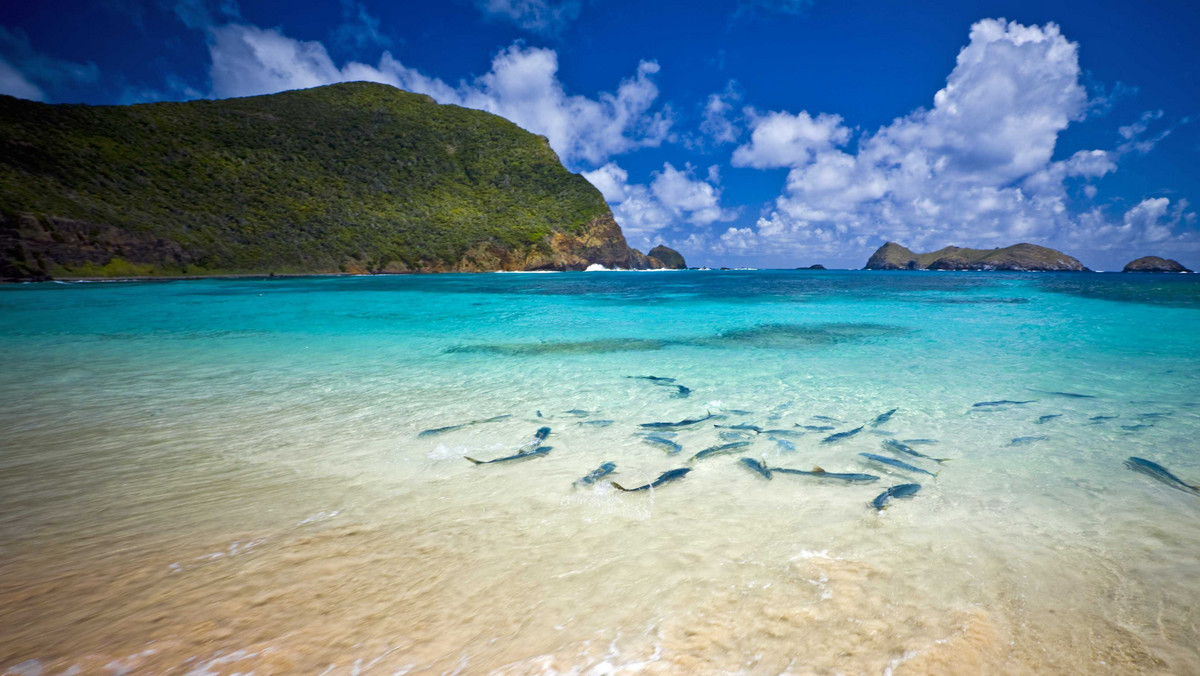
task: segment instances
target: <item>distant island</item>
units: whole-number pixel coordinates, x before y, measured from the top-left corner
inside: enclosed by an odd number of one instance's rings
[[[1003,248],[991,249],[972,249],[950,246],[931,253],[918,254],[894,242],[887,242],[870,257],[864,268],[868,270],[970,270],[993,271],[1089,271],[1077,259],[1056,250],[1027,243],[1022,243]]]
[[[661,245],[645,255],[628,246],[601,193],[584,178],[565,169],[546,139],[490,113],[448,105],[385,85],[359,82],[239,99],[117,106],[48,105],[0,95],[0,277],[13,279],[291,273],[387,273],[513,270],[583,270],[595,263],[610,268],[687,268],[681,254]]]
[[[1137,272],[1170,273],[1193,272],[1175,260],[1161,258],[1156,256],[1146,256],[1132,261],[1124,266],[1122,272]]]

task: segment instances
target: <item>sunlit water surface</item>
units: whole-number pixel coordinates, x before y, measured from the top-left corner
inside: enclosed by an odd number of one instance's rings
[[[0,666],[4,673],[796,673],[1200,673],[1200,498],[1124,468],[1129,455],[1158,461],[1189,483],[1200,483],[1200,287],[1195,277],[948,273],[681,272],[320,278],[11,286],[0,289]],[[948,463],[905,457],[937,478],[868,462],[887,438],[937,440],[914,448]],[[879,482],[851,485],[777,473],[769,482],[738,462],[743,456],[781,467],[876,474]],[[714,424],[786,429],[800,436],[755,434],[735,453],[688,463],[693,453],[725,441]],[[571,483],[605,462],[617,464],[611,479],[632,488],[678,466],[695,470],[653,491],[622,493],[605,481],[578,489]],[[639,424],[699,417],[725,415],[678,431],[676,456],[644,442]],[[486,460],[512,454],[541,426],[551,427],[548,455],[475,467],[464,455]],[[916,481],[922,490],[879,513],[868,504],[886,487]],[[503,415],[510,417],[419,438],[425,430]],[[822,439],[864,425],[863,431],[837,443]],[[679,388],[631,376],[674,378]],[[975,407],[997,399],[1029,403]]]

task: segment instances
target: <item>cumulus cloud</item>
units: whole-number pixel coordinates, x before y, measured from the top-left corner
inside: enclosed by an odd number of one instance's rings
[[[656,62],[641,61],[634,75],[620,82],[615,92],[602,92],[595,98],[567,94],[557,75],[558,61],[555,50],[514,44],[495,55],[489,72],[473,80],[452,84],[425,75],[400,63],[385,51],[376,66],[352,61],[338,67],[320,42],[295,40],[278,30],[238,24],[209,28],[212,87],[214,97],[247,96],[354,80],[379,82],[429,95],[440,102],[488,111],[506,118],[532,132],[547,136],[551,146],[567,164],[601,164],[613,155],[648,146],[659,146],[668,136],[673,119],[669,107],[653,110],[659,92],[653,76],[660,70]]]
[[[777,112],[753,116],[751,140],[734,151],[734,165],[760,168],[789,167],[785,190],[755,225],[762,246],[833,252],[855,248],[857,257],[886,240],[896,240],[916,249],[956,243],[976,246],[1003,245],[1026,240],[1049,242],[1075,237],[1082,230],[1069,209],[1069,186],[1080,185],[1079,195],[1094,195],[1089,182],[1113,171],[1123,150],[1083,150],[1063,160],[1052,160],[1060,132],[1088,114],[1088,96],[1080,81],[1077,45],[1064,38],[1057,25],[1031,26],[990,18],[972,25],[968,44],[958,54],[956,65],[928,109],[919,109],[850,144],[852,132],[837,115]],[[1121,134],[1130,140],[1145,131],[1134,124]],[[1149,227],[1129,226],[1147,236],[1160,232]]]
[[[92,63],[81,64],[50,57],[34,50],[28,37],[23,31],[0,26],[0,93],[42,102],[48,99],[47,90],[66,89],[81,84],[93,83],[99,79],[99,69]]]
[[[578,17],[582,7],[582,0],[475,0],[475,5],[487,18],[509,21],[521,29],[542,35],[553,36],[561,32],[567,25]]]
[[[760,115],[749,107],[746,112],[751,121],[751,142],[739,147],[733,152],[732,162],[734,166],[761,168],[795,167],[811,163],[817,154],[843,144],[850,138],[850,130],[841,125],[842,119],[839,115],[820,114],[814,118],[805,111],[792,115],[785,112],[771,112],[765,115]]]
[[[612,207],[614,216],[633,246],[645,247],[664,230],[686,223],[699,226],[706,226],[719,221],[730,221],[738,214],[720,206],[719,172],[710,168],[705,179],[694,178],[695,169],[688,164],[681,170],[669,163],[664,163],[662,170],[653,173],[649,185],[630,184],[627,171],[613,161],[597,169],[583,174],[592,184],[598,188]]]
[[[732,220],[734,213],[723,209],[719,206],[720,190],[714,183],[720,176],[711,171],[707,180],[696,180],[691,177],[692,171],[690,165],[682,172],[669,163],[664,163],[662,171],[655,174],[650,188],[654,196],[677,217],[695,225],[707,225],[719,220]]]

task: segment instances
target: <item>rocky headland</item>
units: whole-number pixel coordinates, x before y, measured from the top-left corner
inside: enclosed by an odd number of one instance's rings
[[[359,82],[238,99],[117,106],[49,105],[0,95],[0,278],[195,276],[249,274],[393,273],[513,270],[582,270],[596,263],[608,268],[686,268],[682,255],[662,245],[647,255],[629,247],[601,194],[586,179],[565,169],[545,139],[487,112],[447,105],[385,85]]]

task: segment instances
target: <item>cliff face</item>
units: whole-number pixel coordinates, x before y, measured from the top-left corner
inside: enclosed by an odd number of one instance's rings
[[[373,83],[349,83],[243,99],[101,107],[40,104],[0,95],[0,276],[7,278],[282,273],[474,271],[509,269],[582,269],[596,263],[609,267],[648,268],[664,265],[628,247],[602,196],[584,177],[566,171],[546,140],[490,113],[436,104],[432,99]]]
[[[1030,271],[1083,271],[1087,270],[1077,259],[1058,251],[1044,247],[1023,243],[1003,248],[983,250],[954,247],[947,247],[931,253],[918,254],[894,242],[888,242],[879,248],[869,259],[864,269],[880,270],[973,270]]]
[[[1147,256],[1132,261],[1124,266],[1123,272],[1148,272],[1169,273],[1192,272],[1175,260],[1161,258],[1154,256]]]

